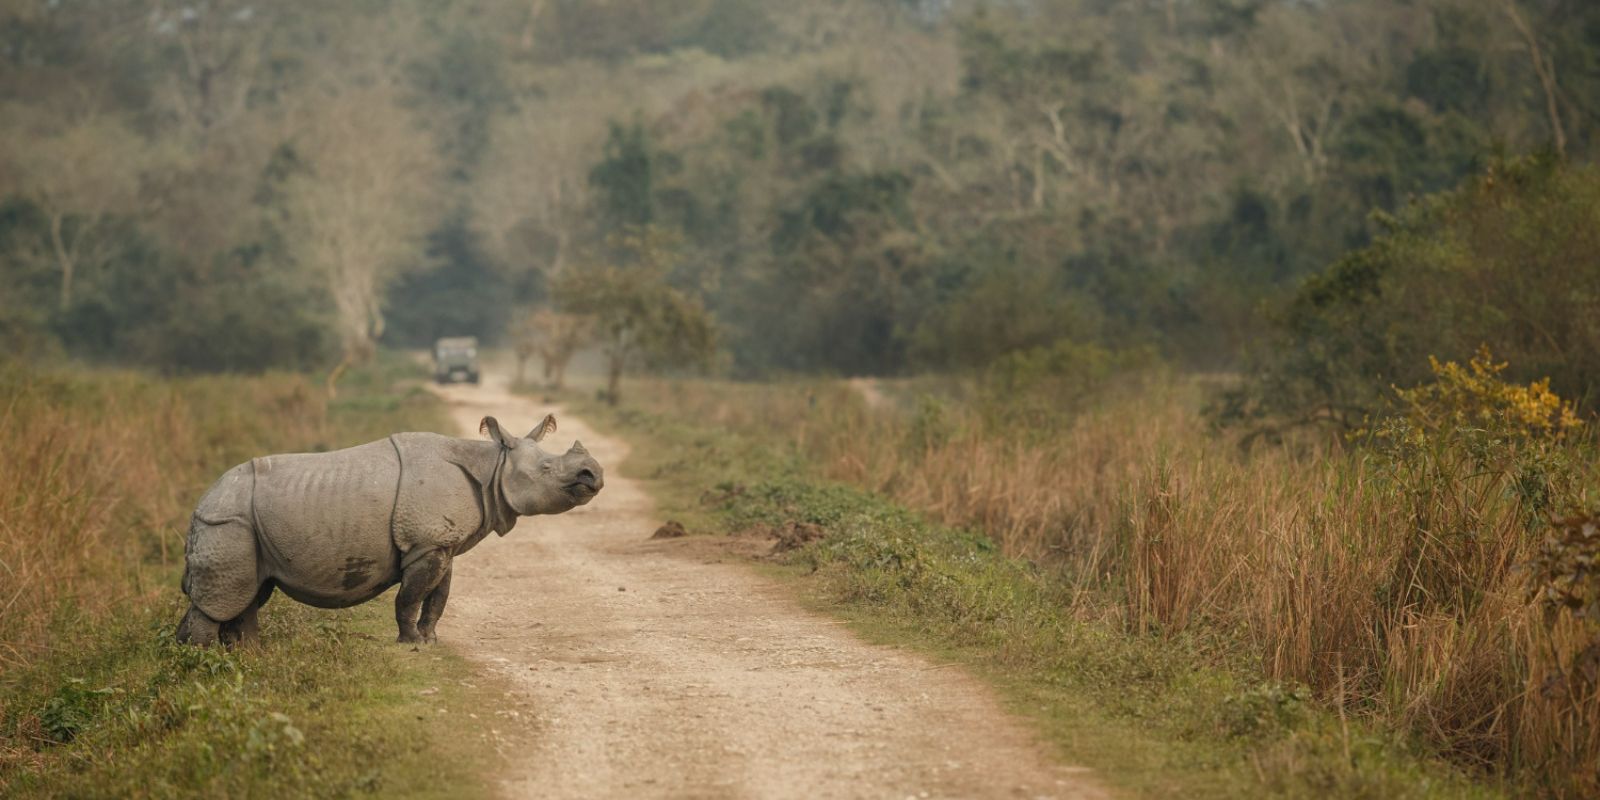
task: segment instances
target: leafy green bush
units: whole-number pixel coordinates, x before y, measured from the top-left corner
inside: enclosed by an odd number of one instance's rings
[[[1304,687],[1288,687],[1275,683],[1265,683],[1228,696],[1223,702],[1219,714],[1222,729],[1231,736],[1254,737],[1290,729],[1301,723],[1310,711],[1311,693]]]
[[[1600,397],[1600,317],[1593,313],[1594,298],[1600,297],[1600,167],[1568,165],[1545,157],[1502,161],[1460,189],[1423,200],[1395,217],[1383,217],[1388,233],[1306,281],[1289,304],[1277,314],[1275,337],[1260,343],[1247,384],[1225,396],[1216,409],[1221,419],[1276,426],[1322,424],[1352,431],[1389,402],[1391,385],[1417,385],[1430,379],[1429,357],[1465,362],[1486,343],[1513,365],[1506,377],[1523,381],[1552,376],[1552,390],[1587,407]]]

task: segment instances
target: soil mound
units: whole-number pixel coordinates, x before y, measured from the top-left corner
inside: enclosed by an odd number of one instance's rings
[[[826,537],[826,530],[819,525],[791,520],[772,530],[772,535],[777,539],[772,552],[785,552],[797,549],[809,543]]]
[[[678,538],[686,536],[688,532],[682,524],[673,520],[669,520],[661,526],[651,535],[650,540],[661,539]]]

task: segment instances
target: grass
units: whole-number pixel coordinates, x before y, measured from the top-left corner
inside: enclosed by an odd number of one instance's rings
[[[1036,715],[1069,760],[1096,768],[1111,782],[1144,795],[1406,797],[1493,796],[1503,791],[1582,796],[1582,773],[1538,771],[1531,757],[1519,772],[1482,759],[1528,719],[1469,719],[1474,709],[1522,703],[1536,615],[1504,565],[1530,546],[1500,488],[1467,476],[1425,498],[1381,482],[1375,468],[1343,453],[1316,450],[1248,456],[1207,436],[1183,386],[1162,388],[1049,427],[1032,424],[1009,435],[956,402],[927,400],[874,411],[838,385],[658,384],[634,389],[638,404],[600,419],[636,438],[639,461],[628,469],[653,480],[668,513],[701,530],[732,531],[793,521],[820,524],[830,536],[792,556],[790,569],[822,605],[855,620],[871,635],[944,653],[1001,685],[1017,707]],[[1460,552],[1406,551],[1407,501],[1435,514],[1434,531],[1471,520],[1511,545]],[[1481,581],[1449,607],[1443,588],[1451,581]]]
[[[382,795],[453,797],[485,793],[484,778],[496,759],[486,726],[467,721],[468,709],[492,707],[494,686],[478,685],[469,666],[443,647],[413,652],[393,644],[392,622],[382,602],[333,613],[279,600],[263,611],[263,647],[252,650],[197,649],[173,642],[173,622],[183,608],[176,598],[140,603],[131,611],[70,627],[59,644],[59,653],[8,680],[6,726],[13,748],[7,755],[5,792],[7,797],[249,797]]]
[[[229,466],[260,453],[338,448],[406,429],[443,429],[447,422],[432,395],[410,387],[414,369],[392,357],[352,376],[332,403],[311,382],[296,375],[162,379],[128,372],[0,367],[0,567],[8,576],[0,627],[0,794],[10,797],[344,796],[374,794],[433,797],[485,795],[499,740],[491,724],[470,718],[473,709],[494,707],[504,696],[446,648],[415,650],[393,645],[392,614],[382,599],[354,609],[326,612],[277,597],[262,612],[263,646],[258,649],[199,649],[176,645],[171,636],[185,603],[177,588],[187,513],[211,479]]]

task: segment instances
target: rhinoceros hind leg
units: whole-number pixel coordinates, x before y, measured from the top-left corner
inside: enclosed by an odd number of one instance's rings
[[[179,624],[176,634],[177,642],[201,646],[209,646],[219,641],[220,623],[207,616],[192,604]]]
[[[434,550],[418,558],[403,570],[400,589],[396,598],[396,617],[399,643],[420,643],[425,640],[418,628],[418,619],[423,602],[439,585],[450,570],[450,556],[443,551]]]

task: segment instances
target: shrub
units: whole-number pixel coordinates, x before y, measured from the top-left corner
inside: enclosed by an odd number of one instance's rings
[[[1258,344],[1248,382],[1223,397],[1214,410],[1218,418],[1276,428],[1326,423],[1348,432],[1389,404],[1391,385],[1415,385],[1430,380],[1428,355],[1465,361],[1486,341],[1513,364],[1506,377],[1523,381],[1552,375],[1548,388],[1588,406],[1600,393],[1600,318],[1592,313],[1592,298],[1600,294],[1600,166],[1573,166],[1543,157],[1502,161],[1459,189],[1422,200],[1394,217],[1381,217],[1388,232],[1304,282],[1290,303],[1276,313],[1276,335]]]

